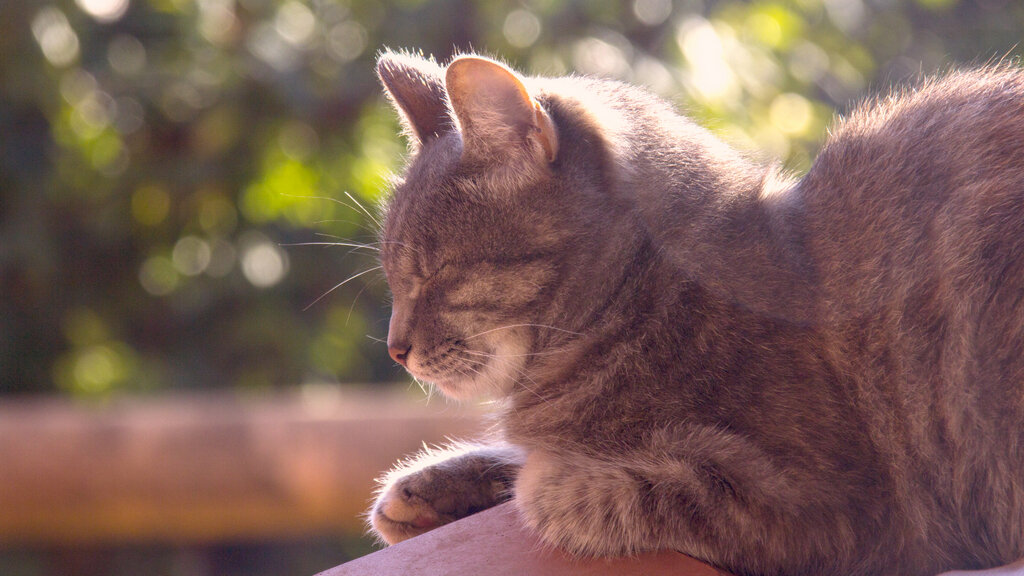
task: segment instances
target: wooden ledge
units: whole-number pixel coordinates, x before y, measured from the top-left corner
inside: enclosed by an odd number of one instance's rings
[[[597,576],[731,576],[689,556],[671,551],[665,551],[626,558],[577,560],[557,551],[543,548],[536,536],[523,527],[512,504],[508,503],[441,527],[425,534],[320,573],[315,576],[395,576],[400,575],[433,576]],[[946,572],[938,576],[1024,576],[1024,558],[1012,564],[987,570]]]
[[[0,547],[155,542],[191,544],[250,539],[299,538],[312,534],[353,534],[364,530],[361,515],[375,486],[372,479],[426,442],[443,442],[446,436],[475,437],[485,428],[478,410],[414,400],[403,390],[360,389],[355,387],[305,386],[296,391],[258,396],[203,394],[113,398],[106,402],[84,403],[52,398],[6,400],[0,404]]]
[[[728,576],[708,565],[679,553],[666,551],[627,558],[576,560],[556,551],[544,549],[536,537],[523,527],[512,504],[506,503],[321,573],[316,576],[390,576],[408,574],[439,576],[487,575],[492,576],[573,576],[596,575],[640,576]]]

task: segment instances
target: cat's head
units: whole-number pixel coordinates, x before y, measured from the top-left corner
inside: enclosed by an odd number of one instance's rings
[[[525,376],[524,369],[542,348],[570,336],[571,286],[581,265],[578,245],[587,242],[584,231],[594,228],[579,221],[587,218],[571,197],[580,186],[563,160],[564,138],[573,136],[572,126],[557,126],[546,94],[527,89],[527,81],[496,61],[474,56],[459,57],[444,69],[429,60],[390,52],[379,59],[378,72],[388,94],[403,119],[414,152],[404,175],[397,181],[388,202],[382,234],[382,262],[394,299],[387,346],[392,357],[419,379],[436,384],[447,396],[463,398],[481,395],[502,395]]]

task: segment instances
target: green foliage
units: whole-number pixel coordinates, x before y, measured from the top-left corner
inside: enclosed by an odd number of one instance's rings
[[[629,2],[413,0],[359,2],[340,0],[56,0],[3,3],[0,21],[0,392],[58,392],[89,397],[173,387],[258,387],[295,385],[307,380],[379,381],[399,376],[379,343],[387,328],[386,286],[374,271],[335,288],[341,281],[376,266],[371,251],[303,244],[338,241],[374,242],[376,210],[390,174],[400,167],[405,150],[395,118],[373,78],[373,56],[384,46],[421,49],[442,59],[471,48],[500,56],[529,72],[600,74],[647,85],[740,148],[797,172],[807,169],[836,110],[846,111],[861,95],[953,66],[1019,54],[1024,5],[1010,1],[904,0],[633,0]]]

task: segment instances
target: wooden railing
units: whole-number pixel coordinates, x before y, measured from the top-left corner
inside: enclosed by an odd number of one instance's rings
[[[317,576],[383,576],[406,575],[441,576],[730,576],[711,566],[677,552],[665,551],[626,558],[602,559],[573,559],[558,551],[545,548],[534,535],[522,526],[513,504],[506,503],[318,574]],[[1024,576],[1024,558],[1014,563],[989,570],[946,572],[938,576]]]
[[[203,543],[245,538],[274,538],[324,533],[360,533],[364,529],[361,517],[373,493],[373,479],[398,459],[415,451],[425,442],[443,442],[446,436],[473,437],[483,428],[477,411],[454,406],[437,397],[428,402],[418,390],[381,393],[350,388],[313,386],[294,393],[263,396],[196,395],[150,398],[129,398],[97,403],[76,403],[59,399],[6,400],[0,404],[0,546],[87,544],[138,542]]]
[[[666,551],[625,558],[584,560],[571,558],[560,552],[544,548],[536,537],[523,527],[512,504],[504,504],[439,528],[427,533],[321,573],[317,576],[387,576],[410,575],[449,576],[682,576],[727,576],[712,567],[682,554]]]

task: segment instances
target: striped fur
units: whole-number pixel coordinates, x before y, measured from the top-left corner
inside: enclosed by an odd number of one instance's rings
[[[521,78],[495,62],[472,64],[481,74],[468,83],[458,69],[385,53],[378,64],[383,82],[407,121],[446,127],[432,133],[410,125],[415,153],[389,199],[383,233],[382,262],[395,298],[389,343],[409,349],[409,372],[457,399],[487,394],[498,398],[501,440],[464,468],[425,460],[386,480],[370,520],[385,540],[398,540],[425,529],[390,530],[388,511],[406,518],[401,483],[425,487],[451,481],[475,503],[507,497],[481,469],[519,472],[511,492],[525,519],[547,543],[581,555],[618,555],[663,548],[680,550],[740,575],[917,575],[1000,565],[1024,556],[1024,73],[1012,66],[951,73],[866,105],[838,124],[809,173],[797,181],[752,162],[642,90],[604,80]],[[526,111],[536,106],[547,114],[555,128],[542,133]],[[435,506],[439,516],[457,517],[450,499]],[[544,154],[551,133],[558,138],[554,160]]]

